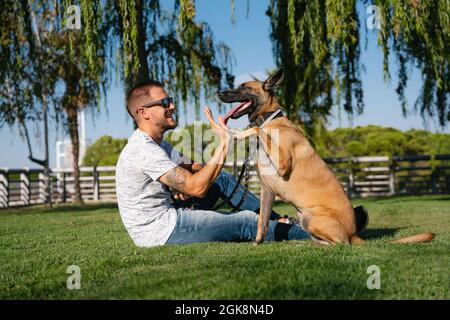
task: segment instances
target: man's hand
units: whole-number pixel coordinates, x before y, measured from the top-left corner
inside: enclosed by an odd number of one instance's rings
[[[216,123],[212,115],[212,113],[209,107],[205,107],[204,110],[205,115],[209,122],[211,127],[215,132],[221,139],[221,143],[226,144],[228,145],[228,141],[229,143],[231,137],[229,132],[229,128],[227,126],[224,122],[222,117],[218,115],[218,123]]]
[[[223,167],[226,156],[229,143],[231,139],[228,128],[223,121],[222,117],[218,116],[218,123],[215,122],[212,116],[212,113],[209,107],[205,107],[204,112],[210,123],[211,127],[219,136],[221,140],[220,146],[216,148],[212,157],[199,171],[193,173],[181,166],[178,166],[168,171],[159,178],[159,181],[171,188],[178,190],[178,197],[180,193],[187,194],[196,197],[204,197]]]
[[[181,200],[183,201],[189,199],[191,196],[187,194],[176,191],[178,190],[173,190],[172,192],[175,200]]]
[[[197,162],[193,163],[191,168],[193,173],[198,171],[202,169],[201,168],[205,165],[201,163],[195,163]]]

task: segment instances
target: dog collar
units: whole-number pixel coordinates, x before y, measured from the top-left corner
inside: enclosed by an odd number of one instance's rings
[[[278,109],[272,112],[268,112],[258,116],[254,121],[251,121],[249,127],[253,127],[257,126],[257,127],[261,128],[267,123],[274,119],[279,117],[283,117],[284,115],[282,111],[282,109]]]

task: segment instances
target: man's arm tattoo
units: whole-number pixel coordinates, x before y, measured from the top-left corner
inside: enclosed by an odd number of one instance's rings
[[[173,188],[178,190],[179,191],[185,187],[186,183],[186,172],[187,172],[184,168],[180,167],[175,167],[177,168],[172,169],[167,176],[167,181],[169,185]]]

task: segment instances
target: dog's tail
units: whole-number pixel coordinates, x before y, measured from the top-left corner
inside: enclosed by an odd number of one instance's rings
[[[435,234],[430,232],[424,232],[426,233],[422,233],[411,236],[405,237],[393,241],[390,243],[415,243],[428,242],[433,240],[435,236]],[[353,235],[351,239],[351,244],[361,244],[365,242],[365,241],[356,235]]]
[[[435,234],[430,232],[426,232],[424,233],[416,234],[416,235],[405,237],[392,241],[392,243],[413,243],[428,242],[433,240],[435,236]]]

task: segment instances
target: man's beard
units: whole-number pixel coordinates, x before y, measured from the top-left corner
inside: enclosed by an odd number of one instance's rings
[[[175,129],[177,126],[177,120],[173,111],[174,110],[170,111],[167,110],[165,113],[165,117],[166,122],[164,123],[163,127],[165,131]]]
[[[163,127],[165,131],[174,129],[176,128],[178,124],[176,119],[174,118],[173,117],[173,121],[170,121],[174,123],[169,123],[168,121],[165,123]]]

